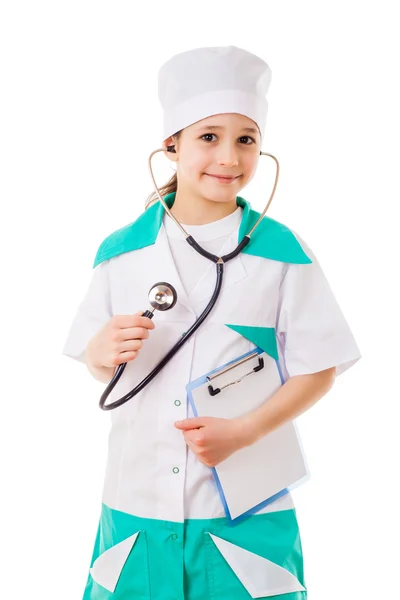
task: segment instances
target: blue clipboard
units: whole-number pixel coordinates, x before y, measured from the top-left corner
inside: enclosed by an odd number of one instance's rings
[[[289,492],[289,488],[285,488],[252,507],[236,517],[232,518],[221,482],[215,467],[211,467],[212,471],[220,497],[226,516],[230,524],[234,525],[244,520],[275,501]],[[205,385],[209,382],[208,377],[219,372],[256,352],[259,355],[263,353],[262,348],[256,347],[255,348],[219,367],[203,375],[197,379],[188,383],[186,387],[187,392],[187,396],[195,416],[199,416],[193,396],[193,392],[197,387]],[[282,386],[284,384],[284,380],[280,366],[279,361],[274,359],[277,367]]]

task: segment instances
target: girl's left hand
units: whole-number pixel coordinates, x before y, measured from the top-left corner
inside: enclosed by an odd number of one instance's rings
[[[184,439],[189,447],[203,464],[210,467],[214,467],[227,458],[233,453],[243,447],[252,444],[251,436],[245,425],[245,422],[239,418],[235,419],[228,419],[209,417],[196,417],[174,422],[175,427],[183,432]]]

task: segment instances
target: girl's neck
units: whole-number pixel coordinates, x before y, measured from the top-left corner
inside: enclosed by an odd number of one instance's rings
[[[214,222],[223,218],[231,214],[237,209],[236,198],[228,202],[220,202],[212,201],[200,196],[193,197],[193,195],[178,191],[176,193],[173,205],[170,211],[173,215],[180,223],[188,225],[202,225]]]

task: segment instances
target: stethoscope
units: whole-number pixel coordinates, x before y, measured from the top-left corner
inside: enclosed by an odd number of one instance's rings
[[[274,196],[279,176],[279,162],[273,155],[260,151],[260,155],[270,156],[276,163],[276,173],[274,186],[269,200],[264,210],[250,232],[244,236],[234,251],[221,257],[216,256],[202,248],[185,230],[171,213],[158,188],[152,171],[151,160],[156,153],[161,151],[176,152],[173,145],[166,148],[160,148],[151,153],[149,157],[149,169],[156,193],[165,210],[184,234],[186,240],[196,251],[216,264],[217,274],[216,286],[212,296],[205,309],[189,329],[170,350],[146,377],[133,389],[121,398],[106,405],[105,401],[119,380],[125,368],[127,363],[121,363],[117,368],[110,382],[107,386],[100,399],[99,405],[102,410],[112,410],[124,404],[142,390],[162,369],[201,325],[214,307],[221,290],[225,263],[234,258],[247,246],[255,229],[263,219]],[[173,286],[166,282],[158,282],[149,290],[149,301],[153,311],[146,310],[141,316],[152,318],[155,310],[165,311],[170,309],[176,304],[177,294]]]

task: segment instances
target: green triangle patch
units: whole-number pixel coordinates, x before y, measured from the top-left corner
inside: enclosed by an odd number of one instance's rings
[[[277,361],[279,358],[276,340],[275,328],[271,327],[260,327],[225,324],[225,325],[249,340]]]

